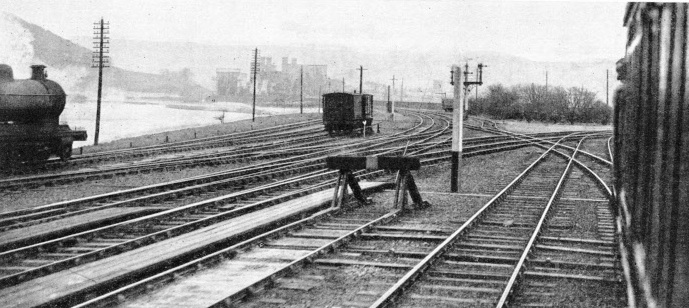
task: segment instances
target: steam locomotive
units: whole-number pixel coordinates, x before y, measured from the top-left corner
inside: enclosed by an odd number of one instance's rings
[[[86,130],[71,130],[68,125],[60,125],[59,116],[63,112],[66,102],[66,95],[59,83],[46,79],[45,65],[31,65],[32,74],[30,79],[15,81],[12,68],[5,64],[0,64],[0,169],[11,168],[23,163],[36,164],[44,163],[53,155],[58,157],[64,161],[71,157],[73,141],[85,141],[87,137]]]
[[[370,94],[357,94],[337,92],[323,95],[323,119],[325,130],[332,134],[335,132],[351,132],[354,130],[365,129],[369,133],[373,132],[372,126],[373,114],[373,96]]]

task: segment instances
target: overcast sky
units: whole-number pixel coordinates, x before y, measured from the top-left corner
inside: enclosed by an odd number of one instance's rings
[[[620,1],[608,2],[578,2],[476,1],[393,1],[375,0],[353,1],[244,1],[222,0],[218,1],[144,0],[86,0],[76,1],[0,0],[0,10],[6,11],[66,38],[91,35],[92,23],[102,17],[111,23],[111,37],[140,40],[169,41],[185,41],[219,45],[263,45],[338,44],[358,48],[364,51],[407,49],[430,51],[440,49],[444,51],[481,50],[502,52],[537,60],[596,59],[600,58],[615,59],[623,55],[625,32],[622,25],[625,3]]]

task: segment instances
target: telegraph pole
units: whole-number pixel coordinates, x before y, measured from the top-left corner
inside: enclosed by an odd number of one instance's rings
[[[548,72],[546,69],[545,76],[545,88],[547,94],[548,86]]]
[[[454,87],[453,118],[452,145],[451,154],[451,192],[458,192],[460,185],[459,179],[461,178],[460,168],[461,164],[462,149],[463,129],[463,113],[464,113],[462,92],[463,84],[461,79],[462,73],[460,67],[453,64],[451,72],[451,83]]]
[[[360,70],[360,82],[359,93],[362,94],[363,94],[363,71],[368,69],[363,69],[363,66],[360,65],[360,68],[356,70]]]
[[[303,114],[303,64],[300,68],[300,114]]]
[[[387,88],[387,103],[386,108],[388,113],[391,113],[392,109],[390,97],[390,85],[388,85]]]
[[[395,83],[396,79],[394,75],[393,74],[392,83],[392,95],[391,110],[389,111],[391,114],[393,122],[394,121],[395,105],[395,98],[394,100],[395,94]]]
[[[103,69],[105,67],[109,67],[109,57],[103,53],[109,53],[109,37],[105,36],[109,33],[109,22],[107,23],[101,18],[100,22],[94,23],[94,40],[95,38],[94,47],[97,50],[93,52],[92,59],[92,68],[96,67],[99,69],[98,78],[97,102],[96,119],[96,124],[94,138],[94,145],[98,145],[99,139],[100,118],[101,112],[102,81]]]
[[[345,90],[345,79],[343,76],[342,81],[342,91],[344,94]]]
[[[258,55],[258,51],[257,47],[254,51],[254,57],[251,69],[252,69],[253,79],[253,93],[252,122],[256,121],[255,120],[256,98],[256,87],[257,71],[259,70]]]

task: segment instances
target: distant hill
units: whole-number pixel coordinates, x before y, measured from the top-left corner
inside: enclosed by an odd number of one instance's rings
[[[162,42],[113,39],[111,43],[111,53],[113,64],[132,71],[153,72],[190,68],[194,81],[215,92],[215,72],[217,68],[239,68],[243,74],[248,74],[253,48],[258,47],[262,57],[271,57],[274,65],[280,70],[283,57],[296,58],[299,64],[328,64],[328,76],[338,80],[345,78],[347,92],[359,87],[359,65],[365,66],[364,82],[375,82],[381,84],[391,84],[391,78],[395,75],[398,92],[403,78],[406,99],[419,99],[423,96],[427,98],[439,92],[452,93],[449,83],[451,64],[464,64],[468,59],[472,72],[479,61],[489,66],[484,71],[484,85],[479,91],[486,91],[488,85],[500,83],[507,85],[536,83],[545,84],[545,75],[547,70],[549,86],[578,87],[582,86],[597,93],[599,99],[605,102],[606,70],[609,70],[610,94],[616,86],[615,59],[593,59],[586,61],[577,61],[543,62],[490,51],[469,51],[453,53],[427,52],[420,50],[397,50],[389,52],[377,52],[354,45],[350,46],[324,45],[276,46],[211,45],[185,42]],[[91,45],[91,37],[72,38],[84,46]],[[341,82],[331,86],[332,91],[341,89]],[[434,81],[439,81],[443,88],[434,88]]]
[[[91,50],[59,36],[34,24],[25,21],[13,15],[5,13],[0,13],[0,20],[12,27],[18,27],[24,31],[11,31],[8,35],[22,35],[18,39],[30,41],[30,46],[25,44],[7,52],[21,54],[24,58],[21,64],[28,64],[41,63],[46,65],[49,77],[63,85],[69,94],[80,94],[94,97],[97,84],[97,69],[91,67]],[[187,99],[197,100],[210,92],[191,80],[185,80],[183,74],[163,74],[134,71],[119,67],[115,63],[115,66],[104,69],[104,86],[107,93],[129,92],[162,93],[172,96],[180,95]],[[28,67],[14,67],[15,75],[28,69]]]

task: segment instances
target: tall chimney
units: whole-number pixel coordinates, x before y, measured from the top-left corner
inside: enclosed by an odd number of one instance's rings
[[[45,80],[46,78],[44,70],[47,67],[44,65],[31,65],[32,73],[31,79],[34,80]]]

